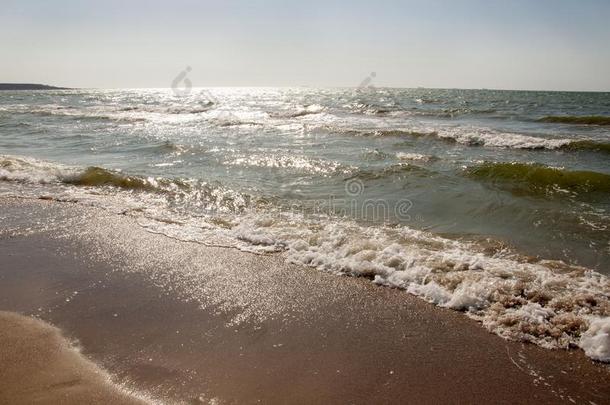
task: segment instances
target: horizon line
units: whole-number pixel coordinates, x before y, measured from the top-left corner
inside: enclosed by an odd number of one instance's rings
[[[192,89],[221,88],[275,88],[279,89],[300,88],[323,89],[360,89],[364,90],[368,89],[372,90],[377,89],[414,90],[420,89],[427,90],[465,90],[488,91],[504,91],[527,92],[548,92],[571,93],[610,93],[610,89],[606,90],[568,90],[546,89],[527,89],[472,87],[462,87],[406,86],[371,86],[367,87],[353,86],[326,86],[304,85],[243,85],[239,86],[229,85],[210,85],[208,86],[192,86]],[[121,90],[162,89],[172,89],[172,86],[156,87],[95,87],[72,87],[60,85],[52,85],[39,83],[25,82],[0,82],[0,85],[31,85],[52,87],[48,89],[31,90],[34,91],[57,90]]]

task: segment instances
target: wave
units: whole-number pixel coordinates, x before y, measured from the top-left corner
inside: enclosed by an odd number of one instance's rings
[[[609,345],[608,339],[580,339],[584,335],[601,336],[593,324],[610,314],[608,299],[609,283],[604,276],[582,268],[570,267],[560,262],[543,261],[536,263],[528,263],[516,257],[505,257],[500,254],[489,256],[478,251],[479,247],[445,239],[422,232],[404,228],[396,230],[348,227],[331,223],[312,240],[305,237],[290,242],[288,256],[290,261],[337,273],[370,278],[377,284],[403,289],[436,305],[461,311],[478,320],[489,330],[508,339],[532,342],[548,348],[566,348],[573,344],[595,345],[597,349]],[[590,347],[589,352],[600,352]],[[596,359],[610,360],[608,356]]]
[[[39,160],[31,158],[5,155],[0,155],[0,180],[30,183],[45,184],[57,182],[64,176],[69,176],[78,172],[78,169]]]
[[[610,143],[606,143],[593,140],[578,140],[567,138],[554,139],[520,134],[497,132],[485,129],[443,128],[445,129],[412,131],[402,131],[401,135],[409,135],[418,137],[425,136],[431,136],[445,141],[458,143],[470,146],[478,146],[498,148],[537,150],[587,151],[591,152],[610,153]]]
[[[18,112],[26,114],[33,114],[43,116],[57,116],[64,117],[76,120],[102,120],[128,122],[141,122],[146,121],[146,117],[130,115],[127,113],[122,113],[113,111],[106,109],[96,109],[92,108],[84,109],[76,109],[72,107],[54,106],[42,106],[38,108],[29,108]]]
[[[213,107],[214,103],[207,103],[193,106],[175,105],[158,105],[154,106],[144,105],[135,105],[122,107],[105,105],[101,106],[86,106],[78,108],[73,106],[68,106],[55,104],[41,105],[15,105],[3,107],[3,110],[15,113],[26,114],[33,114],[41,116],[57,116],[80,120],[108,120],[126,122],[139,122],[146,121],[151,117],[146,114],[194,115],[210,111]]]
[[[235,117],[225,117],[225,119],[221,119],[217,118],[209,120],[220,127],[230,127],[251,126],[264,126],[265,124],[260,122],[252,121],[243,121]]]
[[[357,128],[326,125],[307,125],[304,130],[311,132],[321,131],[325,133],[359,137],[407,137],[420,138],[429,137],[452,143],[456,143],[469,146],[495,148],[537,150],[557,150],[570,152],[575,151],[580,151],[602,153],[610,153],[610,143],[587,139],[581,140],[569,138],[548,138],[514,133],[500,132],[483,128],[443,127],[433,127],[415,126],[411,128]]]
[[[470,177],[488,181],[504,183],[516,190],[530,192],[535,194],[552,192],[584,194],[593,193],[610,193],[610,175],[591,171],[572,171],[560,168],[549,167],[539,164],[515,163],[502,163],[488,162],[466,169],[467,173]]]
[[[364,128],[360,129],[356,128],[343,127],[328,125],[306,125],[305,130],[309,132],[315,132],[320,131],[331,134],[360,137],[417,137],[436,136],[439,134],[435,131],[417,130],[394,128]]]
[[[409,137],[420,138],[427,137],[436,138],[443,141],[471,146],[479,146],[501,148],[528,149],[546,149],[551,150],[565,148],[569,150],[568,146],[573,143],[576,148],[588,149],[592,151],[605,150],[604,144],[594,144],[593,140],[591,144],[586,144],[582,141],[578,141],[571,139],[551,139],[519,134],[498,132],[480,128],[468,129],[470,128],[448,127],[434,128],[424,127],[402,128],[344,128],[327,125],[308,126],[307,131],[323,131],[329,133],[350,136],[375,137]]]
[[[440,131],[427,133],[423,132],[421,134],[435,136],[443,140],[471,146],[477,146],[501,148],[533,150],[583,151],[605,153],[610,153],[610,143],[599,142],[594,140],[576,140],[567,138],[559,139],[553,139],[510,133],[499,133],[483,131],[478,132],[474,131],[472,132],[456,130]]]
[[[232,235],[248,246],[262,252],[283,252],[288,262],[307,266],[336,274],[367,278],[379,285],[402,289],[438,306],[460,311],[477,320],[488,330],[508,339],[534,343],[547,348],[568,348],[579,345],[589,357],[602,361],[610,361],[610,338],[605,334],[610,313],[610,282],[605,276],[585,268],[567,265],[562,262],[545,260],[536,261],[500,250],[490,254],[484,246],[452,240],[406,227],[362,226],[346,220],[341,222],[330,217],[315,221],[302,217],[297,220],[292,214],[283,218],[281,214],[259,214],[242,217],[224,235]]]
[[[84,172],[68,176],[62,176],[61,181],[66,184],[95,187],[110,186],[127,190],[155,191],[160,192],[164,191],[157,180],[151,178],[147,179],[135,176],[130,176],[98,167],[88,167]]]
[[[118,111],[123,112],[142,112],[170,114],[197,114],[209,111],[215,103],[212,102],[208,102],[198,106],[186,106],[182,105],[174,106],[144,106],[140,105],[136,106],[129,106],[118,109]]]
[[[277,118],[297,118],[309,115],[313,115],[320,114],[326,111],[326,107],[316,104],[312,104],[304,107],[300,107],[294,111],[281,112],[275,113],[271,113],[270,116]]]
[[[183,145],[174,143],[168,140],[164,141],[159,144],[155,145],[155,148],[163,152],[182,152],[186,150],[188,148]]]
[[[155,192],[163,193],[175,190],[187,190],[191,187],[184,181],[177,179],[169,179],[126,175],[120,172],[93,166],[84,169],[52,163],[30,158],[11,156],[0,156],[0,180],[26,183],[51,184],[62,184],[93,187],[112,187],[127,190]]]
[[[392,115],[401,116],[429,117],[434,118],[452,118],[470,115],[487,115],[491,117],[497,118],[501,117],[496,109],[457,108],[429,109],[421,109],[415,108],[411,110],[401,110],[390,113]]]
[[[349,173],[354,169],[337,162],[303,156],[294,155],[250,154],[234,157],[224,162],[224,164],[234,166],[262,167],[271,168],[282,168],[305,172],[320,174],[343,173]]]
[[[373,103],[359,102],[357,103],[352,103],[345,106],[350,112],[359,114],[372,115],[378,115],[382,116],[398,111],[396,104],[388,105],[382,105]]]
[[[478,108],[466,107],[444,108],[421,108],[416,107],[406,108],[396,101],[384,104],[368,103],[363,102],[348,104],[344,106],[349,112],[367,115],[388,116],[421,116],[426,117],[449,118],[466,115],[481,115],[496,114],[498,111],[492,108]],[[439,100],[416,99],[417,104],[435,104]]]
[[[354,175],[345,180],[348,181],[353,179],[366,180],[375,180],[385,178],[391,176],[407,174],[422,177],[429,177],[435,174],[434,172],[422,167],[416,165],[405,163],[398,163],[375,170],[360,170]]]
[[[229,212],[236,213],[242,211],[247,207],[265,207],[272,199],[257,198],[249,194],[237,192],[217,182],[208,183],[203,181],[185,178],[148,177],[126,174],[122,172],[94,166],[83,168],[48,162],[28,157],[0,155],[0,180],[27,185],[54,186],[47,191],[52,192],[68,187],[68,197],[59,197],[62,201],[66,199],[72,201],[74,196],[101,196],[116,196],[123,192],[128,192],[131,197],[137,198],[137,204],[149,205],[161,203],[183,212]],[[117,211],[122,211],[119,205]]]
[[[174,106],[163,108],[159,111],[159,109],[150,111],[152,112],[157,112],[173,114],[197,114],[209,111],[216,104],[210,101],[198,106],[185,107],[183,106]]]
[[[587,151],[605,153],[610,153],[610,143],[606,143],[589,140],[581,140],[579,141],[572,141],[559,147],[558,149],[568,151]]]
[[[386,137],[417,137],[434,136],[438,133],[434,131],[428,132],[423,132],[411,130],[393,129],[376,129],[378,130],[366,131],[362,131],[361,136]]]
[[[174,204],[183,196],[189,197],[175,180],[143,178],[101,168],[74,168],[22,157],[1,156],[0,161],[0,177],[7,176],[30,183],[55,183],[80,192],[70,194],[75,202],[83,195],[86,203],[97,201],[102,208],[115,203],[117,212],[134,217],[135,221],[149,231],[181,240],[234,248],[257,253],[279,252],[287,261],[333,273],[368,278],[379,285],[402,289],[438,306],[461,311],[480,322],[488,330],[508,339],[531,342],[549,348],[568,348],[574,345],[580,346],[590,358],[610,362],[610,337],[607,333],[610,314],[610,282],[607,277],[586,268],[567,265],[561,261],[539,260],[520,256],[505,250],[490,250],[483,244],[454,240],[404,226],[366,226],[351,220],[330,215],[308,215],[302,212],[283,211],[271,202],[264,206],[250,204],[243,195],[227,192],[216,186],[198,189],[190,211],[175,211]],[[548,168],[526,165],[525,174],[532,173],[535,184],[547,185],[575,178],[596,189],[609,190],[607,177],[571,172],[559,175]],[[475,176],[488,177],[522,181],[524,168],[511,169],[499,164],[480,165]],[[245,208],[221,210],[203,214],[192,210],[200,205],[219,207],[240,206]],[[388,168],[384,175],[420,169],[409,165],[395,165]],[[112,187],[116,192],[112,194],[90,192],[89,187]],[[45,188],[32,187],[32,196],[42,195],[49,195]],[[125,210],[133,199],[139,202],[137,209]]]
[[[577,125],[589,125],[606,126],[610,125],[610,116],[547,116],[538,120],[539,122],[550,123],[572,124]]]
[[[538,149],[557,149],[572,142],[572,139],[550,139],[520,134],[497,132],[484,129],[447,128],[439,131],[434,134],[440,139],[470,146],[479,146],[499,148],[524,149],[529,149],[533,150]]]
[[[426,155],[415,153],[398,152],[395,157],[401,160],[417,161],[428,162],[438,160],[438,157],[430,155]]]
[[[367,161],[382,161],[388,158],[389,156],[388,154],[378,149],[369,149],[367,150],[361,154],[362,158],[362,160]]]
[[[479,115],[492,114],[497,113],[497,110],[493,108],[479,108],[481,109],[473,108],[448,108],[442,110],[442,114],[447,114],[451,116],[462,115]]]
[[[192,146],[188,146],[174,143],[168,140],[163,141],[151,141],[150,143],[126,144],[123,146],[125,150],[132,151],[136,151],[139,153],[148,153],[164,155],[168,154],[171,155],[179,155],[187,151],[201,149],[203,148]]]

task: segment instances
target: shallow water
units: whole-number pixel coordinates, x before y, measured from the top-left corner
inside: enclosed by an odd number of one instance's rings
[[[89,203],[135,216],[142,227],[179,239],[239,248],[257,253],[286,251],[288,260],[335,272],[369,277],[380,284],[403,288],[439,305],[467,311],[492,330],[506,337],[533,341],[553,348],[578,343],[581,335],[597,318],[608,319],[608,279],[599,275],[610,273],[610,93],[572,93],[472,90],[390,89],[328,89],[218,88],[193,90],[186,96],[176,96],[171,89],[34,91],[0,92],[0,192],[5,195],[43,196]]]
[[[202,182],[285,207],[339,212],[367,223],[395,222],[457,237],[493,237],[517,248],[525,253],[584,265],[605,272],[610,262],[610,189],[610,129],[603,117],[610,116],[610,94],[466,90],[394,89],[218,89],[193,89],[188,96],[178,97],[169,90],[93,90],[26,92],[3,92],[0,96],[0,152],[7,155],[29,156],[60,164],[121,170],[124,174]],[[562,169],[556,176],[540,181],[516,167],[513,174],[490,170],[486,176],[472,176],[483,163],[487,168],[497,162],[537,164]],[[396,205],[405,200],[411,203],[405,215],[395,215]],[[365,200],[384,200],[383,208],[366,210]],[[557,181],[564,171],[575,180],[571,182]],[[575,178],[571,171],[596,172]],[[592,175],[596,179],[596,187],[588,187]],[[356,188],[354,193],[346,193],[347,184]],[[198,200],[186,210],[202,205]]]

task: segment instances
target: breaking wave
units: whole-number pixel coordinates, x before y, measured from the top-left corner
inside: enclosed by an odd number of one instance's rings
[[[514,163],[502,163],[488,162],[466,169],[467,174],[473,178],[500,183],[504,183],[518,190],[536,194],[550,192],[569,192],[578,194],[597,193],[610,193],[610,175],[591,171],[572,171],[564,169],[545,166],[540,164]]]
[[[179,105],[160,105],[156,106],[142,105],[135,105],[123,107],[107,105],[97,106],[85,106],[77,108],[72,106],[66,106],[57,104],[37,105],[32,106],[22,105],[11,105],[2,107],[2,110],[14,113],[64,117],[79,120],[104,120],[124,122],[138,122],[147,121],[155,115],[194,115],[204,113],[210,111],[215,105],[211,102],[187,106]]]
[[[572,141],[566,144],[559,147],[559,149],[569,151],[590,151],[610,154],[610,143],[606,143],[589,140],[581,140],[579,141]]]
[[[449,141],[471,146],[478,146],[502,148],[523,149],[557,149],[569,144],[574,141],[571,139],[550,139],[526,135],[510,133],[504,133],[481,129],[474,129],[470,130],[463,128],[446,128],[435,133],[438,138]]]
[[[35,159],[10,156],[0,156],[0,180],[39,184],[63,183],[69,185],[92,187],[113,187],[126,190],[157,192],[166,192],[179,189],[185,190],[189,188],[188,184],[180,180],[173,180],[161,178],[133,176],[124,174],[118,171],[114,171],[98,167],[89,167],[85,169],[50,163]]]
[[[394,128],[360,128],[344,127],[325,124],[323,125],[306,125],[305,130],[312,133],[321,132],[345,136],[364,137],[392,137],[433,138],[448,142],[477,147],[534,150],[556,150],[570,152],[584,151],[585,152],[610,153],[610,143],[590,139],[552,138],[497,131],[484,128],[452,127],[448,126],[434,126],[430,127],[416,124],[410,127]]]
[[[346,105],[347,109],[353,113],[363,114],[368,115],[378,115],[383,116],[388,114],[399,110],[396,104],[392,103],[388,105],[382,105],[373,103],[361,102],[353,103]]]
[[[533,150],[558,150],[570,152],[580,151],[604,153],[610,153],[610,143],[606,143],[593,140],[578,140],[567,138],[557,139],[540,137],[511,133],[500,133],[483,130],[464,131],[462,128],[458,130],[441,130],[427,133],[419,132],[422,134],[433,136],[446,141],[453,142],[470,146],[477,146],[501,148]]]
[[[398,152],[397,154],[396,152],[396,157],[401,160],[402,160],[428,162],[439,160],[436,156],[420,154],[416,153]]]
[[[295,110],[282,112],[271,114],[272,117],[281,118],[297,118],[309,115],[313,115],[322,113],[326,111],[326,107],[317,104],[309,105],[308,106],[300,107]]]
[[[258,253],[282,252],[288,262],[307,266],[336,274],[367,278],[379,285],[402,289],[435,305],[460,311],[480,322],[486,329],[507,339],[529,342],[553,349],[580,346],[593,360],[610,361],[610,336],[605,332],[610,314],[610,283],[607,277],[586,268],[567,265],[561,261],[539,260],[522,257],[501,249],[490,250],[478,244],[452,240],[406,227],[369,227],[331,217],[314,220],[300,216],[258,212],[242,216],[232,221],[223,221],[222,240],[232,246],[242,250]],[[208,245],[213,238],[201,231],[205,226],[188,226],[193,232],[178,227],[149,221],[146,225],[149,230],[183,240],[194,241],[200,238]]]
[[[97,167],[75,168],[23,157],[0,156],[0,179],[32,184],[32,196],[49,194],[44,185],[54,183],[69,190],[77,189],[72,198],[86,198],[86,202],[98,201],[100,207],[106,207],[110,195],[122,214],[131,216],[146,230],[177,239],[211,245],[230,247],[261,254],[279,252],[287,261],[338,274],[369,278],[376,284],[402,289],[435,305],[460,311],[477,320],[488,330],[508,339],[531,342],[549,348],[581,347],[591,359],[610,362],[610,340],[608,320],[610,316],[610,282],[608,278],[592,270],[555,261],[526,258],[504,249],[490,249],[479,243],[454,240],[404,226],[365,226],[348,219],[330,215],[308,215],[302,212],[282,212],[275,204],[255,205],[244,196],[218,186],[193,188],[189,181],[139,177]],[[540,188],[558,184],[564,187],[584,187],[588,191],[610,191],[610,176],[587,172],[569,172],[531,165],[485,164],[472,169],[472,176],[530,183]],[[194,196],[192,204],[234,208],[192,215],[192,211],[176,211],[173,204]],[[366,177],[425,170],[416,166],[403,164],[389,167],[386,171],[358,174]],[[93,187],[111,187],[115,192],[109,195],[88,191]],[[139,209],[123,210],[134,198],[140,202]]]
[[[437,132],[432,130],[428,131],[426,130],[417,130],[394,128],[369,128],[361,129],[341,127],[329,125],[306,125],[305,130],[309,132],[322,132],[346,136],[365,137],[414,137],[437,136]]]
[[[423,167],[407,163],[399,163],[375,170],[360,170],[354,175],[345,180],[357,179],[364,180],[375,180],[397,175],[407,175],[423,177],[429,177],[434,175],[435,173]]]
[[[61,181],[66,184],[81,186],[98,187],[109,186],[127,190],[158,192],[165,192],[172,188],[188,188],[188,185],[177,180],[170,180],[159,178],[131,176],[98,167],[89,167],[83,172],[77,174],[61,177]]]
[[[400,288],[437,305],[465,312],[482,323],[489,330],[508,339],[531,342],[550,348],[564,348],[578,344],[597,320],[610,315],[608,297],[610,286],[606,277],[587,269],[567,266],[561,262],[545,261],[533,263],[500,252],[488,256],[477,246],[449,240],[407,228],[395,229],[358,228],[335,224],[324,226],[324,231],[311,235],[304,235],[289,244],[288,260],[328,271],[370,278],[377,284]],[[609,338],[601,338],[594,346],[599,348],[610,345]],[[591,342],[583,338],[584,346]],[[610,360],[610,357],[596,357],[600,359]],[[589,334],[598,335],[593,329]]]
[[[606,116],[547,116],[540,119],[539,118],[539,122],[552,123],[570,124],[579,125],[591,125],[606,126],[610,125],[610,117]]]
[[[411,128],[368,128],[360,129],[327,125],[307,125],[306,130],[314,133],[318,131],[345,136],[366,137],[405,137],[422,138],[426,137],[435,138],[443,141],[471,146],[532,150],[559,150],[568,152],[579,151],[610,153],[610,143],[593,140],[580,140],[568,138],[549,138],[513,133],[499,132],[483,128],[443,127],[431,127],[415,126]]]

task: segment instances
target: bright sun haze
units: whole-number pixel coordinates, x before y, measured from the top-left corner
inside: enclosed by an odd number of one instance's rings
[[[267,1],[122,1],[86,2],[73,0],[45,1],[4,0],[0,12],[0,41],[3,59],[0,82],[35,82],[74,87],[128,88],[139,87],[169,87],[173,78],[188,65],[192,67],[191,79],[194,86],[310,86],[315,87],[356,86],[371,72],[377,72],[377,86],[410,87],[580,90],[610,91],[610,26],[606,23],[610,12],[610,2],[598,0],[485,1],[481,0],[442,1],[310,1],[290,2],[273,0]]]

